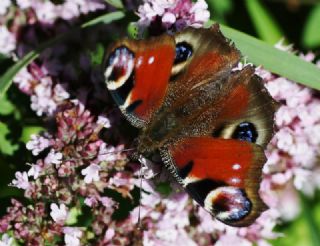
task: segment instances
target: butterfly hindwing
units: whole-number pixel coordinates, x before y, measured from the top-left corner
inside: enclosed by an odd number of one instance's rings
[[[251,224],[260,214],[266,207],[258,194],[260,180],[263,165],[266,159],[263,153],[263,149],[259,146],[248,142],[231,139],[217,139],[210,137],[192,137],[183,139],[161,151],[162,158],[173,174],[195,201],[196,201],[215,217],[225,223],[234,226],[245,226]]]

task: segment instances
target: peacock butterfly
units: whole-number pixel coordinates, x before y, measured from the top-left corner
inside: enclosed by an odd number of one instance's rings
[[[132,125],[142,129],[135,146],[137,154],[149,157],[157,153],[161,156],[163,163],[194,200],[220,221],[231,226],[249,226],[267,208],[258,194],[263,164],[267,161],[263,151],[273,135],[274,115],[278,106],[264,87],[262,79],[254,73],[254,67],[248,66],[236,72],[234,68],[242,56],[232,43],[221,34],[218,24],[208,29],[199,29],[189,28],[173,35],[165,34],[145,40],[122,39],[114,43],[106,52],[103,67],[107,88],[122,112]]]

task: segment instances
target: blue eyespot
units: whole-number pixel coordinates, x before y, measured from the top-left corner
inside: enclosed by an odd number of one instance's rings
[[[252,142],[252,143],[256,142],[258,135],[256,128],[253,123],[247,122],[242,122],[244,123],[240,123],[235,130],[232,136],[233,139],[238,139],[244,141]]]
[[[191,57],[193,53],[193,50],[191,45],[186,42],[181,42],[176,44],[176,54],[174,62],[174,64],[177,64],[185,61]]]

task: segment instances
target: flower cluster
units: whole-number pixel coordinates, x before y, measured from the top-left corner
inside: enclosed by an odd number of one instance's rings
[[[82,104],[77,101],[73,101],[66,105],[56,116],[57,129],[54,135],[38,136],[33,136],[27,146],[35,155],[45,154],[43,158],[37,160],[36,164],[31,164],[29,171],[15,173],[17,178],[12,181],[12,185],[25,191],[25,197],[37,202],[24,207],[20,202],[14,200],[6,215],[0,221],[0,233],[14,230],[14,238],[35,245],[42,245],[48,242],[54,242],[55,235],[64,236],[67,245],[78,245],[82,236],[82,230],[70,226],[66,228],[72,210],[80,210],[85,206],[92,209],[92,232],[103,239],[107,229],[111,230],[110,224],[112,215],[117,207],[117,203],[110,197],[103,195],[106,188],[117,192],[126,197],[131,197],[130,192],[134,189],[132,171],[126,168],[127,161],[126,156],[121,153],[124,146],[113,147],[108,146],[97,136],[106,124],[107,120],[100,116],[99,123]],[[50,204],[50,209],[46,208],[44,201],[55,201]],[[46,237],[40,236],[46,231]],[[80,197],[84,200],[79,203]],[[41,221],[36,219],[41,217]]]
[[[149,0],[145,0],[143,4],[139,7],[138,12],[140,19],[138,23],[140,26],[140,28],[151,26],[152,29],[156,27],[162,29],[177,31],[181,30],[188,26],[198,27],[202,27],[204,23],[208,22],[210,15],[207,3],[203,0],[199,0],[194,3],[190,0],[159,0],[153,1]]]
[[[134,163],[129,163],[122,143],[130,142],[129,137],[119,131],[122,121],[119,112],[111,109],[105,88],[101,87],[99,70],[93,65],[87,48],[106,41],[101,37],[108,36],[109,29],[98,28],[91,31],[90,35],[85,35],[48,48],[37,60],[24,69],[15,77],[14,82],[21,91],[30,97],[31,108],[38,116],[46,117],[48,130],[40,135],[33,135],[26,146],[37,159],[27,171],[20,171],[16,173],[11,185],[23,190],[27,201],[22,202],[12,199],[12,205],[8,207],[7,212],[0,220],[0,245],[11,245],[18,242],[28,245],[64,244],[69,245],[173,245],[181,241],[188,245],[268,245],[267,240],[277,238],[278,234],[272,231],[280,219],[293,219],[299,211],[296,191],[300,190],[306,194],[312,194],[319,185],[316,176],[320,171],[317,161],[319,157],[320,97],[312,90],[259,68],[255,71],[265,79],[267,87],[272,96],[282,104],[276,116],[276,126],[279,130],[267,149],[268,162],[265,166],[260,193],[270,208],[250,227],[238,229],[227,226],[211,218],[209,214],[193,202],[168,172],[141,158],[141,163],[145,165],[140,172]],[[83,14],[106,8],[105,1],[67,0],[58,4],[42,0],[20,0],[14,1],[2,0],[0,4],[0,52],[15,59],[23,55],[41,41],[43,37],[49,38],[67,31]],[[200,27],[210,18],[205,0],[159,0],[153,1],[145,0],[138,9],[139,26],[155,32],[163,31],[172,32],[189,26]],[[141,202],[138,201],[141,171],[147,179],[142,181]],[[310,54],[301,58],[310,61],[315,57]]]

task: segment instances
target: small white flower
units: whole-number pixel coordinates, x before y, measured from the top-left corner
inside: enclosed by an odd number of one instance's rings
[[[51,2],[49,1],[47,1],[43,3],[37,8],[36,14],[38,19],[42,22],[49,23],[53,23],[54,21],[57,17],[57,9],[55,5]]]
[[[16,40],[13,34],[10,32],[9,31],[6,26],[0,26],[0,53],[7,55],[11,53],[16,47]],[[1,2],[4,0],[1,0],[0,3],[1,4]],[[1,9],[1,6],[0,7]]]
[[[98,201],[96,197],[92,196],[90,197],[85,198],[84,202],[87,206],[92,207],[96,204],[97,204]]]
[[[164,14],[162,18],[162,22],[165,23],[172,24],[176,22],[176,18],[174,14],[169,12],[168,12]]]
[[[19,172],[19,171],[15,173],[15,175],[16,179],[12,180],[12,185],[18,188],[26,190],[30,187],[30,182],[29,184],[28,176],[27,172]]]
[[[68,93],[64,87],[66,85],[57,84],[54,88],[53,90],[54,94],[54,98],[57,102],[61,102],[65,100],[66,99],[70,98],[70,94]]]
[[[190,10],[190,13],[194,13],[194,16],[195,22],[200,22],[204,23],[208,21],[210,17],[210,13],[207,8],[209,8],[208,7],[207,3],[203,0],[199,0],[194,4]]]
[[[106,240],[108,242],[113,238],[115,234],[115,230],[112,228],[108,228],[105,233],[104,240]]]
[[[11,1],[9,0],[1,0],[0,3],[0,15],[4,15],[8,12],[7,11],[11,4]]]
[[[35,180],[36,179],[38,178],[40,173],[42,169],[39,165],[33,164],[32,163],[30,170],[29,168],[28,175],[29,177],[33,176]]]
[[[67,207],[66,208],[65,204],[60,204],[60,208],[56,203],[52,203],[50,206],[51,210],[50,215],[55,222],[63,224],[64,222],[67,218],[68,214]]]
[[[102,168],[96,164],[91,164],[91,165],[81,171],[82,175],[86,176],[85,177],[84,179],[85,183],[92,183],[94,181],[98,181],[100,180],[99,173],[100,170]]]
[[[113,199],[108,197],[104,196],[106,197],[102,197],[101,196],[100,201],[104,207],[105,206],[107,208],[109,208],[115,205],[115,202],[112,200]]]
[[[65,233],[64,238],[66,246],[80,246],[80,239],[82,235],[82,231],[79,229],[75,227],[64,227],[63,229],[64,235]]]
[[[20,9],[25,9],[31,7],[32,2],[29,0],[16,0],[17,4],[18,5]]]
[[[33,155],[36,156],[42,151],[46,148],[50,146],[50,141],[44,137],[33,134],[32,136],[31,134],[31,140],[27,142],[26,147],[29,150],[31,150]]]
[[[99,116],[98,117],[97,123],[100,125],[103,125],[104,128],[110,128],[111,126],[109,119],[106,117],[101,115]]]
[[[1,239],[0,242],[0,246],[12,246],[13,244],[13,238],[9,237],[7,234],[3,234]]]
[[[58,166],[61,164],[63,155],[61,155],[63,154],[59,152],[55,152],[52,148],[47,156],[44,160],[45,164],[49,165],[50,164],[54,164]]]

